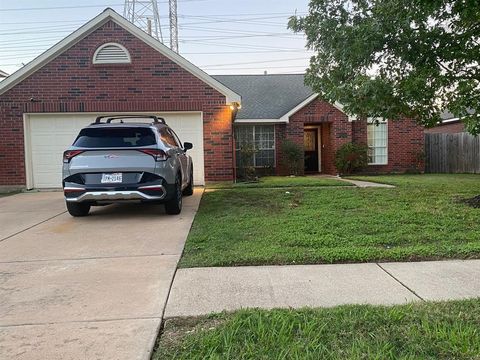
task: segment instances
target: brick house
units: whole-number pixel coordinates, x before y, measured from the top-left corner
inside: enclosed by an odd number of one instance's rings
[[[430,128],[425,128],[425,134],[436,134],[440,133],[447,134],[451,134],[465,132],[465,128],[464,124],[462,120],[451,113],[446,111],[441,114],[441,122],[435,126]]]
[[[241,142],[251,138],[257,149],[254,161],[259,168],[269,168],[273,172],[282,173],[280,143],[287,138],[305,146],[305,170],[335,174],[333,155],[340,145],[349,141],[369,143],[371,150],[371,172],[402,172],[418,166],[417,154],[423,150],[423,128],[408,119],[394,122],[384,122],[378,127],[350,118],[342,112],[341,106],[326,104],[304,84],[302,75],[227,76],[212,77],[130,23],[111,9],[107,9],[73,33],[0,83],[0,186],[9,186],[34,188],[60,187],[61,157],[63,150],[71,144],[80,128],[91,122],[97,115],[119,113],[160,114],[176,131],[182,140],[195,143],[191,153],[195,164],[195,184],[202,185],[206,181],[233,180],[235,175],[235,150]]]
[[[275,174],[285,174],[286,170],[282,160],[281,144],[284,139],[292,140],[304,147],[305,161],[304,171],[312,173],[337,174],[334,162],[335,153],[343,144],[351,142],[369,145],[370,161],[365,173],[400,173],[410,171],[423,171],[423,162],[424,138],[423,127],[410,119],[403,119],[395,121],[382,121],[377,125],[370,120],[357,120],[346,115],[339,104],[330,104],[322,100],[309,87],[304,86],[304,75],[229,75],[213,76],[218,80],[242,96],[242,107],[236,115],[234,125],[236,136],[236,152],[244,142],[254,143],[257,151],[254,155],[253,164],[259,168],[270,168]]]

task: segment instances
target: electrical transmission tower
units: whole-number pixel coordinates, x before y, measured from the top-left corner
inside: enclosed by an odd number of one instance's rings
[[[169,9],[170,31],[170,47],[174,52],[178,53],[178,33],[177,12],[177,0],[169,0]]]
[[[163,38],[157,2],[156,0],[125,0],[124,9],[124,17],[131,22],[163,43]]]

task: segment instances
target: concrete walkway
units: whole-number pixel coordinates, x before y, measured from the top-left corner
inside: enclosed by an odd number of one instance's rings
[[[179,269],[176,274],[164,317],[192,316],[250,307],[273,308],[327,307],[344,304],[401,304],[413,301],[459,299],[473,297],[480,297],[480,260],[471,260],[463,261],[448,261],[417,262],[407,263],[381,263],[321,265],[275,266]]]
[[[185,198],[183,212],[177,216],[165,215],[163,205],[120,204],[93,208],[89,217],[73,218],[66,212],[62,192],[26,193],[0,198],[0,359],[47,359],[52,360],[87,359],[148,360],[157,336],[175,270],[203,191],[195,189],[195,196]]]
[[[371,188],[369,187],[378,188],[395,188],[395,186],[387,184],[377,183],[366,181],[355,180],[338,177],[332,177],[338,180],[350,183],[358,187],[363,188]]]
[[[344,178],[340,177],[341,176],[326,175],[320,174],[322,175],[307,175],[311,177],[323,178],[327,178],[335,180],[341,181],[355,185],[356,187],[365,188],[371,188],[369,187],[378,188],[395,188],[395,186],[387,184],[377,183],[373,182],[356,180]]]

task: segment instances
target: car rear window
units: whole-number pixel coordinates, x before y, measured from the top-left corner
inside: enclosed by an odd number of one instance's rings
[[[90,128],[82,129],[73,145],[77,147],[90,148],[124,147],[134,147],[154,145],[156,144],[155,136],[152,130],[148,128],[131,128]]]

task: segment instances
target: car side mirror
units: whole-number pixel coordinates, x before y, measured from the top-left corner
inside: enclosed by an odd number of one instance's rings
[[[184,149],[185,151],[189,150],[193,148],[193,144],[189,142],[185,142],[184,145]]]

